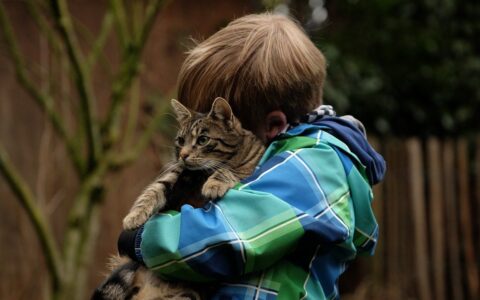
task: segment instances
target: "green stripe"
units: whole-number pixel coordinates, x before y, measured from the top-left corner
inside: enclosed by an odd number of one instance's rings
[[[273,156],[279,153],[283,152],[296,150],[302,148],[309,148],[315,145],[316,141],[315,139],[309,137],[297,136],[286,139],[274,141],[267,149],[262,158],[259,164],[260,165]]]
[[[296,240],[304,234],[304,229],[290,205],[270,194],[245,189],[241,191],[232,190],[218,203],[225,215],[229,216],[229,223],[244,242],[246,258],[245,272],[250,272],[268,267],[274,262],[293,249]],[[268,254],[269,259],[256,261],[254,258],[260,256],[264,257]]]
[[[164,279],[169,280],[180,280],[200,282],[209,282],[214,280],[209,278],[204,275],[201,275],[195,271],[190,268],[187,263],[181,262],[183,263],[176,263],[160,268],[153,268],[150,270],[158,276]]]
[[[180,225],[181,219],[179,213],[168,212],[168,217],[162,214],[151,218],[145,225],[142,237],[148,236],[150,238],[142,238],[141,247],[145,263],[149,268],[160,265],[172,260],[181,259],[181,255],[177,252],[180,235]],[[165,253],[160,255],[159,253]]]

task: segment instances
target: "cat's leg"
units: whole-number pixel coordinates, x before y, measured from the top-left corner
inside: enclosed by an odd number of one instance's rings
[[[142,225],[157,211],[165,206],[166,202],[165,191],[177,182],[178,177],[183,170],[183,165],[177,163],[170,168],[165,172],[162,173],[154,182],[149,185],[137,199],[127,216],[123,220],[123,228],[127,230],[138,228]]]
[[[202,195],[209,199],[215,199],[221,197],[226,193],[228,189],[232,188],[239,180],[237,176],[230,171],[225,169],[217,170],[211,175],[207,180],[204,184],[202,188]]]

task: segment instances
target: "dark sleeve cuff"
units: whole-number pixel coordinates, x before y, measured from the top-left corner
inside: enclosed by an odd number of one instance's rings
[[[122,231],[118,239],[117,245],[119,254],[121,255],[125,255],[132,259],[132,260],[137,261],[143,263],[143,259],[140,244],[141,246],[142,235],[144,227],[143,228],[143,224],[141,227],[135,230],[126,230]]]

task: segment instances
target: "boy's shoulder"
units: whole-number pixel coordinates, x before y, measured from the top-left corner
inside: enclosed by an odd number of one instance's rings
[[[325,148],[323,147],[337,148],[347,153],[351,154],[354,159],[356,159],[355,154],[351,152],[346,144],[320,126],[313,124],[300,124],[279,135],[268,147],[260,163],[261,163],[278,154],[289,151],[292,152],[302,149],[311,148]]]

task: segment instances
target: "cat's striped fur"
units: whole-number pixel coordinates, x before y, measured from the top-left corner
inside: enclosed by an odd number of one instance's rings
[[[159,210],[167,208],[176,209],[185,204],[189,204],[195,207],[202,207],[209,201],[223,196],[229,188],[233,187],[235,183],[251,174],[263,154],[265,149],[263,143],[252,133],[242,128],[240,121],[234,116],[228,102],[222,98],[216,98],[208,115],[191,111],[174,99],[172,105],[180,125],[176,139],[176,159],[153,183],[149,185],[137,200],[129,213],[125,218],[123,224],[125,229],[131,229],[139,227],[151,216]],[[169,285],[163,282],[137,263],[129,261],[118,267],[96,291],[97,299],[129,299],[136,300],[153,299],[200,299],[200,296],[186,286],[176,285],[183,292],[172,298],[168,298],[169,289],[164,288]],[[145,290],[158,291],[142,296]],[[147,278],[139,283],[131,278]],[[191,298],[184,297],[190,294]]]
[[[201,170],[209,175],[202,184],[201,194],[191,196],[187,203],[197,207],[203,206],[206,200],[212,200],[220,197],[239,180],[251,174],[264,151],[264,147],[261,141],[252,133],[242,128],[240,122],[233,114],[228,102],[222,98],[216,98],[212,105],[211,111],[207,114],[203,114],[189,110],[176,100],[172,100],[172,105],[180,125],[176,139],[176,161],[151,184],[145,190],[136,201],[130,212],[123,221],[124,229],[134,229],[144,224],[147,219],[160,209],[164,208],[167,204],[167,195],[170,202],[185,204],[184,199],[177,199],[175,191],[171,191],[181,176],[191,176],[191,171]],[[168,205],[173,208],[178,208],[178,205]],[[185,186],[176,186],[183,190]]]
[[[91,299],[96,300],[168,300],[192,300],[201,299],[199,294],[189,287],[180,283],[169,283],[161,280],[139,263],[132,261],[128,258],[123,256],[115,256],[111,258],[110,266],[111,272],[109,276],[94,292]]]

